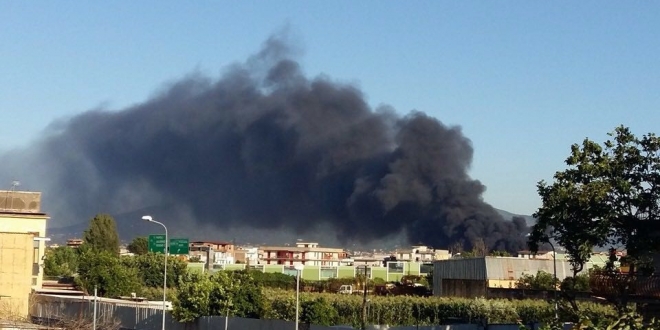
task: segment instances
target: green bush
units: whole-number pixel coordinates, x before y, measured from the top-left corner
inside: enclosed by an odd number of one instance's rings
[[[322,297],[318,297],[317,299],[304,302],[301,307],[302,310],[301,321],[310,324],[329,326],[336,325],[339,318],[337,310],[328,302]]]
[[[367,310],[368,323],[395,326],[430,325],[445,324],[450,320],[460,320],[464,322],[478,323],[483,321],[491,323],[514,323],[521,322],[525,324],[536,322],[549,323],[554,317],[554,307],[552,303],[540,300],[497,300],[431,297],[393,296],[395,297],[370,296]],[[362,297],[355,295],[344,295],[325,293],[300,293],[301,304],[321,298],[337,312],[336,324],[360,325],[362,316]],[[265,309],[264,318],[293,320],[295,315],[295,292],[282,290],[264,289],[265,303]],[[586,302],[582,302],[578,306],[593,320],[614,320],[616,312],[609,306]]]
[[[394,326],[406,326],[447,324],[449,320],[470,323],[518,323],[529,324],[534,322],[549,323],[554,319],[554,305],[550,302],[539,300],[500,300],[404,296],[369,296],[367,308],[367,323]],[[210,276],[204,274],[188,275],[182,280],[174,306],[175,318],[188,322],[204,315],[225,315],[227,310],[235,316],[293,321],[295,317],[296,304],[295,291],[263,287],[263,278],[259,279],[253,277],[254,272],[218,272]],[[348,295],[329,293],[318,293],[300,292],[300,321],[308,323],[322,325],[346,324],[356,327],[362,322],[363,297],[359,295]],[[587,317],[595,323],[612,322],[616,319],[614,310],[609,306],[586,302],[580,302],[579,307]],[[569,315],[560,313],[561,320],[569,320]]]

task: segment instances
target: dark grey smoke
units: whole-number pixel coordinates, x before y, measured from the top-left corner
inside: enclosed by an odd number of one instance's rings
[[[470,142],[457,127],[449,127],[421,112],[414,112],[402,117],[387,107],[371,110],[359,89],[323,78],[307,79],[287,51],[287,45],[276,38],[270,38],[262,51],[241,65],[235,65],[217,81],[195,75],[182,79],[148,101],[120,111],[93,110],[52,125],[43,139],[26,150],[7,153],[1,157],[4,175],[18,173],[34,190],[42,190],[54,220],[61,225],[84,221],[97,212],[117,213],[140,209],[146,205],[176,207],[179,220],[217,224],[221,227],[289,228],[302,233],[316,223],[331,223],[340,238],[348,240],[371,240],[406,231],[410,242],[442,247],[458,242],[468,248],[481,237],[491,248],[513,250],[524,248],[524,221],[505,221],[481,197],[485,186],[467,175],[473,152]]]

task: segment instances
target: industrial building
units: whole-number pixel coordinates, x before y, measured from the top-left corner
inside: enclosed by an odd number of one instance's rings
[[[524,274],[535,275],[541,270],[553,275],[555,260],[518,258],[514,257],[479,257],[471,258],[442,260],[434,262],[433,279],[433,291],[435,296],[472,297],[488,297],[488,288],[515,288],[517,282]],[[556,260],[557,278],[561,281],[568,276],[573,276],[570,264],[564,260]]]
[[[30,295],[33,291],[41,288],[43,279],[43,259],[48,238],[46,238],[46,223],[49,217],[40,211],[41,201],[41,193],[10,190],[0,191],[0,312],[2,317],[25,317],[28,313]]]

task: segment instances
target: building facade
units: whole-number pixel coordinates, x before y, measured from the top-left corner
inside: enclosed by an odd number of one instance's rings
[[[407,250],[397,250],[395,256],[399,261],[422,262],[432,262],[436,260],[445,260],[451,257],[449,250],[436,250],[431,248],[427,246],[420,245],[418,246],[412,246],[412,248]]]
[[[327,248],[319,247],[318,243],[308,242],[299,242],[294,246],[286,246],[282,247],[268,246],[261,247],[261,259],[260,263],[265,264],[288,265],[292,266],[296,265],[323,266],[341,266],[347,258],[346,252],[340,248]]]
[[[45,253],[46,244],[49,240],[46,236],[46,223],[49,217],[40,210],[41,192],[11,191],[0,191],[0,300],[1,310],[19,316],[26,316],[28,311],[28,304],[30,295],[33,290],[41,289],[43,281],[43,261]]]
[[[259,248],[255,247],[240,247],[235,250],[234,257],[236,263],[254,265],[259,264]]]
[[[206,263],[210,268],[213,265],[219,265],[234,264],[234,259],[235,247],[233,243],[224,241],[196,241],[189,243],[189,258],[197,257],[200,261]]]
[[[488,288],[515,288],[517,281],[524,275],[536,275],[540,270],[552,274],[554,273],[555,260],[518,258],[514,257],[476,257],[474,258],[461,258],[438,261],[434,262],[433,279],[433,293],[437,296],[478,297],[487,297]],[[572,270],[570,264],[564,260],[556,260],[557,278],[561,281],[568,276],[572,276]]]

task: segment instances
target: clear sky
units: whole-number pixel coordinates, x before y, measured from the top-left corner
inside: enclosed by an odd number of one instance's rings
[[[300,62],[308,76],[326,75],[335,80],[360,86],[371,105],[390,104],[402,115],[412,110],[424,111],[447,124],[461,126],[465,135],[472,140],[475,152],[471,175],[489,187],[484,199],[496,207],[516,213],[531,214],[540,204],[534,184],[561,169],[572,144],[588,137],[601,142],[616,125],[625,124],[638,134],[658,131],[660,115],[660,3],[651,1],[180,1],[22,1],[0,1],[0,151],[27,146],[53,121],[101,106],[117,110],[145,100],[165,84],[196,70],[217,78],[231,62],[243,61],[258,49],[266,38],[287,26],[301,50]]]

